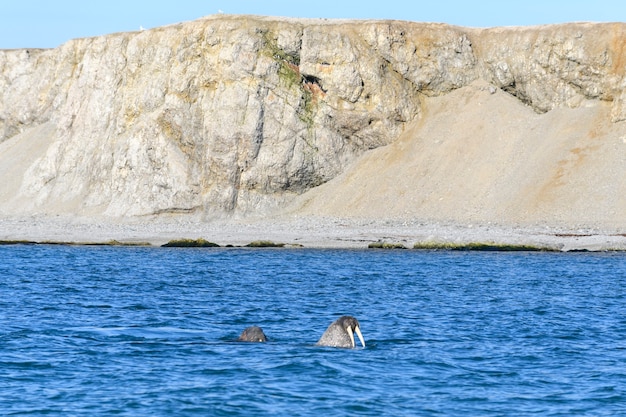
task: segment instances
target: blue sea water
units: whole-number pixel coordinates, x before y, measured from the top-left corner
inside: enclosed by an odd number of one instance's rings
[[[514,416],[626,416],[626,254],[614,253],[516,253],[279,249],[186,249],[20,245],[0,247],[0,415],[92,416],[97,415],[147,416],[316,415]],[[359,319],[367,347],[350,350],[314,346],[328,324],[346,313]],[[250,325],[260,325],[271,340],[264,344],[235,342],[242,329]]]

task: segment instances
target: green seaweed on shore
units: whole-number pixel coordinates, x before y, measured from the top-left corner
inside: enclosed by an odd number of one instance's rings
[[[499,251],[503,252],[526,251],[556,251],[557,249],[541,246],[514,244],[485,243],[481,242],[457,243],[445,242],[418,242],[414,244],[413,248],[419,250],[437,250],[460,251]]]
[[[150,242],[121,242],[117,240],[111,240],[104,242],[79,242],[69,243],[70,245],[87,246],[127,246],[131,247],[140,246],[151,246]],[[59,243],[62,244],[64,243]]]
[[[131,247],[140,246],[151,246],[151,243],[147,242],[121,242],[116,240],[112,240],[103,242],[95,242],[88,241],[84,242],[66,241],[39,241],[17,240],[0,240],[0,245],[48,245],[71,246],[133,246]]]
[[[220,245],[206,240],[202,238],[196,239],[179,239],[171,240],[161,246],[163,247],[219,247]]]
[[[0,245],[33,245],[37,244],[37,242],[25,240],[0,240]]]
[[[109,242],[112,245],[119,246],[140,247],[144,247],[151,246],[153,245],[149,242],[122,242],[114,240]]]
[[[266,240],[257,240],[259,241],[254,241],[246,245],[246,247],[260,248],[277,247],[283,247],[286,245],[283,243],[276,243],[272,241]]]
[[[392,243],[379,241],[377,242],[373,242],[369,244],[368,243],[368,248],[373,249],[406,249],[406,248],[403,244],[399,243]]]

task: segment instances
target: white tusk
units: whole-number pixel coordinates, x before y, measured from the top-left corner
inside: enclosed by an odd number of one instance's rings
[[[360,326],[356,326],[355,329],[356,332],[362,345],[362,347],[365,347],[365,343],[359,327]],[[353,342],[353,348],[354,346],[354,340]]]
[[[348,326],[347,329],[347,331],[349,335],[351,340],[351,344],[352,348],[355,348],[355,342],[352,328],[350,327],[352,326]]]

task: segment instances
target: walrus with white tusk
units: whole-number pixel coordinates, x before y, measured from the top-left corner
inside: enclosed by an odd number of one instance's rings
[[[356,348],[354,334],[356,332],[362,346],[365,347],[365,343],[361,332],[359,323],[357,319],[351,316],[342,316],[330,325],[321,337],[317,343],[317,345],[322,346],[348,348]]]

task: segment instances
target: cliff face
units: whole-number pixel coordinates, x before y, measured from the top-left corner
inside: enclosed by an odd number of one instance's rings
[[[610,107],[607,123],[617,124],[626,119],[624,67],[626,24],[577,24],[524,28],[466,29],[444,25],[389,21],[340,21],[281,19],[221,15],[137,33],[124,33],[71,41],[56,49],[0,51],[0,174],[11,180],[0,192],[0,210],[7,214],[30,212],[94,214],[125,216],[175,212],[197,212],[212,216],[237,212],[258,213],[280,207],[295,197],[336,177],[366,151],[394,143],[410,124],[423,118],[429,98],[441,97],[483,79],[491,90],[507,93],[540,115],[558,108],[578,108],[592,102]]]

